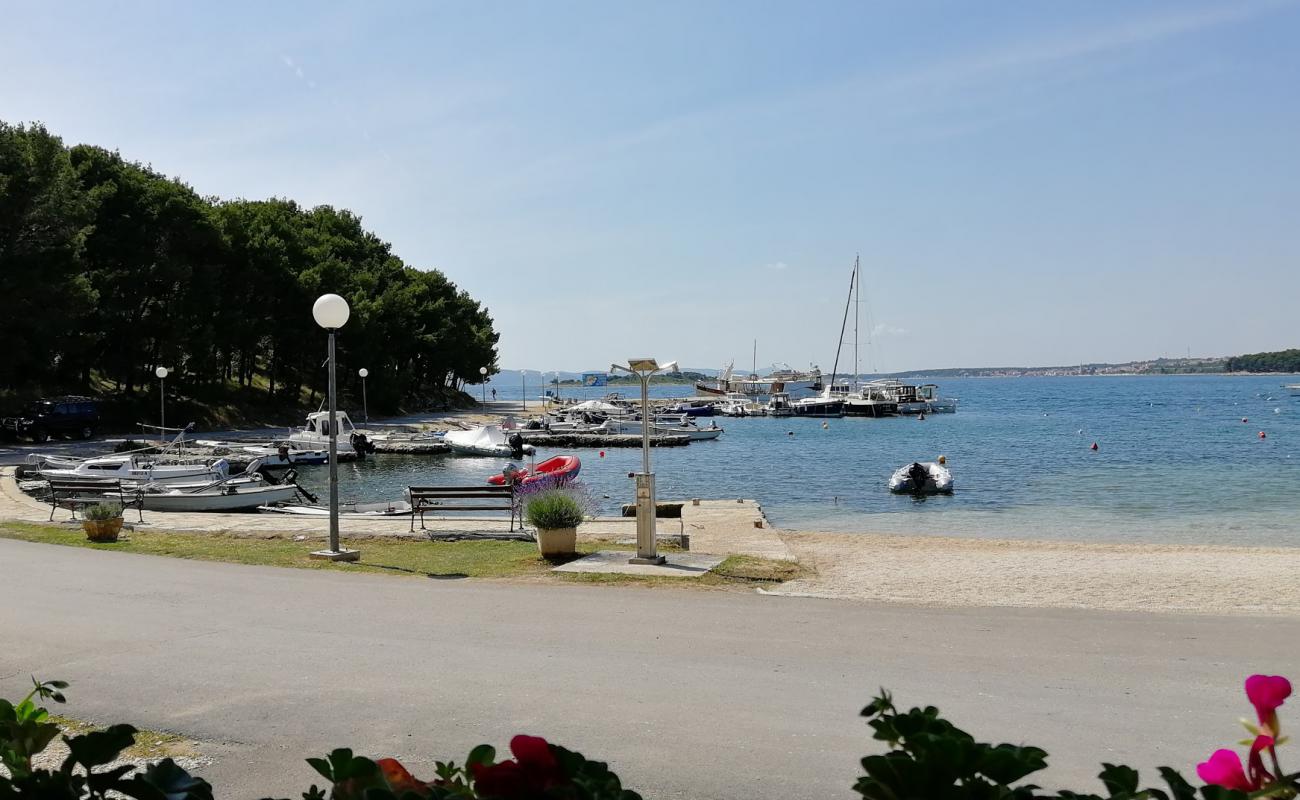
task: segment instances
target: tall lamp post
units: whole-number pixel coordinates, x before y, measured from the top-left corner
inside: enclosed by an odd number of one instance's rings
[[[355,561],[359,559],[359,550],[341,550],[339,540],[337,456],[337,439],[338,423],[336,401],[336,375],[335,334],[349,319],[350,309],[345,299],[336,294],[324,294],[315,301],[312,311],[316,323],[328,332],[328,348],[329,474],[329,550],[311,552],[310,557],[335,561]]]
[[[486,405],[486,393],[487,389],[486,384],[487,379],[486,378],[488,371],[487,367],[484,366],[479,369],[481,380],[482,404]]]
[[[366,379],[369,373],[367,368],[363,367],[358,370],[358,374],[362,380],[363,396],[363,416],[366,423],[368,424],[368,404],[366,394]]]
[[[635,476],[636,484],[637,555],[628,562],[634,564],[663,564],[667,560],[657,553],[655,480],[650,468],[650,435],[653,419],[649,404],[648,385],[652,375],[661,372],[670,373],[678,367],[676,361],[661,366],[652,358],[630,359],[627,366],[612,363],[611,372],[621,371],[637,376],[641,382],[642,434],[642,472]]]
[[[165,425],[165,379],[168,375],[169,371],[166,367],[158,366],[155,371],[155,374],[158,378],[160,382],[160,440],[165,441],[166,432]]]

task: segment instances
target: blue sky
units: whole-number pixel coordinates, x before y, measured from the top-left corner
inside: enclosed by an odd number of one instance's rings
[[[501,366],[577,370],[644,353],[697,366],[747,365],[756,338],[761,362],[830,367],[854,255],[864,258],[863,369],[1070,363],[1186,354],[1225,354],[1296,346],[1300,269],[1300,3],[1233,2],[930,3],[306,3],[6,4],[0,36],[0,119],[42,121],[69,141],[102,144],[221,197],[285,197],[351,208],[412,265],[439,268],[489,306],[501,332]]]

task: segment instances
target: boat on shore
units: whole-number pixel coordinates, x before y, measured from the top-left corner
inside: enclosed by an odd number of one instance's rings
[[[405,501],[389,501],[385,502],[357,503],[339,503],[339,518],[367,518],[408,516],[411,512],[410,502]],[[329,517],[329,508],[323,505],[292,504],[275,506],[270,505],[257,507],[257,511],[312,517]]]

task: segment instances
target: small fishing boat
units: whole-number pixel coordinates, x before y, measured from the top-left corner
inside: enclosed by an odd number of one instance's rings
[[[384,502],[360,503],[339,503],[339,518],[366,518],[408,516],[411,512],[410,502],[405,501],[388,501]],[[330,514],[328,507],[321,505],[306,505],[295,504],[279,506],[260,506],[256,509],[260,511],[312,517],[326,517]]]
[[[650,435],[655,436],[676,436],[685,435],[691,442],[717,439],[725,430],[712,422],[709,427],[702,428],[692,424],[679,424],[661,423],[657,421],[650,425]],[[592,431],[596,433],[618,435],[642,435],[644,426],[640,420],[621,420],[609,419]]]
[[[927,494],[951,493],[953,489],[953,476],[945,466],[935,462],[913,462],[898,469],[893,473],[888,483],[889,490],[896,493]]]
[[[774,392],[770,396],[765,409],[767,415],[775,417],[785,417],[794,416],[795,412],[792,406],[792,402],[789,395],[783,392]]]
[[[486,425],[481,427],[463,431],[450,431],[443,436],[443,441],[450,446],[453,452],[462,455],[511,458],[521,458],[523,454],[534,452],[534,447],[523,442],[522,437],[517,433],[506,434],[498,425]]]
[[[142,490],[139,495],[144,510],[167,512],[218,512],[251,511],[263,506],[291,501],[300,490],[296,485],[267,485],[251,484],[243,486],[232,484],[224,484],[197,490],[185,490],[166,486],[156,487],[153,491]]]
[[[515,467],[512,463],[500,474],[489,476],[487,482],[494,485],[504,485],[509,481],[517,485],[538,487],[563,485],[576,478],[581,470],[581,461],[577,456],[561,455],[545,460],[535,465],[532,469]]]
[[[666,409],[667,413],[675,414],[679,414],[689,417],[712,416],[716,413],[714,405],[706,403],[704,404],[694,404],[687,402],[674,405]]]
[[[286,442],[292,448],[309,451],[316,450],[328,451],[330,438],[330,415],[326,410],[307,414],[305,427],[291,430]],[[366,454],[373,452],[375,448],[366,435],[355,428],[346,412],[338,411],[335,416],[338,424],[335,435],[336,449],[342,461],[344,457],[364,458]]]
[[[262,466],[270,468],[279,468],[295,466],[324,464],[328,462],[328,449],[317,450],[299,449],[289,446],[286,442],[268,446],[243,446],[241,450],[255,457],[261,461]]]
[[[152,458],[138,455],[115,455],[87,459],[71,467],[39,468],[39,477],[48,480],[53,479],[63,481],[91,481],[111,479],[137,483],[168,483],[210,481],[220,480],[228,475],[228,463],[225,459],[194,464],[181,464],[161,463]],[[35,478],[31,469],[26,474]]]

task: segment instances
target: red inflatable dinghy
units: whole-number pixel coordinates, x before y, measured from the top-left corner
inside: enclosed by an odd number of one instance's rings
[[[581,468],[581,463],[578,457],[570,455],[563,455],[550,458],[535,465],[534,469],[520,468],[512,474],[516,484],[528,486],[543,483],[554,485],[562,485],[576,478]],[[504,474],[494,474],[487,479],[491,485],[503,485],[507,482]]]

